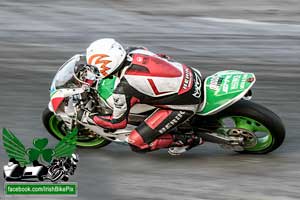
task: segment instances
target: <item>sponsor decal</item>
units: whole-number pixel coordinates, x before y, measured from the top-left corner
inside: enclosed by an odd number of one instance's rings
[[[237,75],[233,76],[233,78],[231,84],[231,88],[229,89],[234,90],[239,89],[239,84],[241,77],[241,75]]]
[[[185,66],[183,66],[184,68],[184,77],[182,82],[181,85],[180,91],[178,93],[179,95],[184,93],[188,91],[189,91],[192,86],[193,80],[193,75],[191,69],[190,69]]]
[[[217,91],[223,80],[223,77],[219,77],[218,75],[214,75],[211,80],[209,87],[211,89]]]
[[[162,128],[158,131],[161,134],[165,133],[168,130],[177,124],[178,124],[178,123],[183,117],[186,112],[184,111],[179,111],[179,112],[175,117]]]
[[[4,191],[6,195],[24,195],[28,194],[33,195],[55,195],[59,194],[66,195],[77,195],[77,183],[69,183],[67,188],[63,183],[56,188],[52,187],[54,182],[68,181],[70,176],[74,174],[79,160],[78,155],[75,153],[77,136],[78,130],[76,129],[67,135],[59,142],[58,142],[54,148],[47,148],[48,142],[48,138],[33,138],[33,147],[27,149],[24,145],[14,134],[4,127],[2,136],[3,138],[3,146],[8,156],[9,160],[8,164],[3,166],[3,174],[4,178],[7,183]],[[43,180],[48,183],[44,185]],[[32,184],[33,181],[36,184]]]
[[[248,74],[244,74],[241,81],[240,86],[239,84],[240,89],[244,89],[245,88],[245,84],[247,80]]]
[[[194,97],[199,98],[201,97],[201,80],[200,76],[196,73],[194,73],[195,75],[194,81],[195,81],[194,85],[195,89],[193,95]]]
[[[223,85],[222,90],[224,93],[228,93],[229,85],[228,85],[230,81],[231,76],[229,75],[227,75],[224,80],[224,81]]]
[[[140,63],[138,64],[146,65],[147,64],[149,60],[149,56],[139,54],[135,54],[133,60],[137,62],[137,63],[134,62],[135,64]]]
[[[192,75],[191,70],[190,71],[187,67],[185,70],[185,78],[183,84],[183,89],[186,89],[190,87],[191,85],[191,80],[190,82],[191,78]]]

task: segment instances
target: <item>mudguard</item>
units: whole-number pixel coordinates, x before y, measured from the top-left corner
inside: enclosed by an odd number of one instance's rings
[[[252,73],[247,73],[239,71],[231,70],[225,70],[227,71],[222,71],[215,74],[206,78],[204,82],[204,100],[200,107],[196,113],[198,115],[209,115],[214,114],[226,108],[242,98],[243,98],[256,81],[255,75]]]

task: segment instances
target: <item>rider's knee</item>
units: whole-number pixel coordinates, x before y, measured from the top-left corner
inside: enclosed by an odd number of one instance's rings
[[[146,143],[144,141],[143,137],[135,130],[134,129],[128,137],[128,143],[138,147],[142,149],[144,149],[150,146]]]
[[[149,148],[149,145],[148,144],[144,142],[144,140],[140,134],[135,130],[134,129],[128,137],[128,143],[129,143],[132,150],[136,152],[147,152]]]

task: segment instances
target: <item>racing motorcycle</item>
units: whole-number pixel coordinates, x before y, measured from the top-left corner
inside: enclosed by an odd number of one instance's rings
[[[199,105],[197,112],[194,116],[177,127],[172,133],[177,134],[181,134],[193,132],[201,137],[207,142],[215,143],[226,149],[230,149],[240,153],[263,154],[269,153],[277,148],[283,143],[285,136],[285,128],[280,118],[273,112],[261,105],[250,101],[252,94],[251,89],[254,84],[256,79],[254,74],[233,70],[226,70],[214,74],[205,78],[202,82],[201,94],[203,94],[203,101]],[[125,144],[128,143],[126,139],[132,130],[147,118],[156,108],[145,104],[137,104],[132,107],[128,119],[128,125],[125,129],[113,130],[104,129],[94,124],[88,122],[87,117],[89,113],[99,113],[103,115],[112,114],[111,104],[113,91],[118,82],[117,77],[112,76],[97,81],[96,86],[92,87],[86,84],[81,77],[85,76],[92,71],[85,63],[85,57],[79,54],[74,56],[62,65],[56,74],[52,82],[50,90],[50,101],[47,108],[43,111],[43,123],[48,132],[56,138],[60,140],[67,134],[76,127],[79,130],[78,135],[77,146],[87,148],[101,148],[113,142]],[[195,84],[201,85],[196,80]]]
[[[72,154],[72,156],[70,157],[63,157],[55,159],[51,162],[51,164],[48,169],[46,176],[45,174],[45,179],[47,179],[53,182],[56,182],[61,180],[66,181],[70,180],[69,179],[69,175],[74,175],[79,159],[77,154]]]

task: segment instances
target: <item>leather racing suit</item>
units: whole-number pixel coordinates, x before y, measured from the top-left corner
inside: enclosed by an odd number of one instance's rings
[[[134,151],[150,151],[162,148],[167,148],[176,145],[183,145],[170,131],[193,115],[201,102],[201,75],[199,71],[195,69],[171,60],[165,57],[160,56],[144,49],[137,49],[129,52],[124,63],[125,67],[121,70],[120,81],[113,93],[113,112],[111,116],[93,116],[92,119],[98,125],[105,128],[114,129],[118,129],[125,128],[127,124],[130,108],[137,103],[147,104],[158,107],[149,117],[129,134],[128,141]]]

